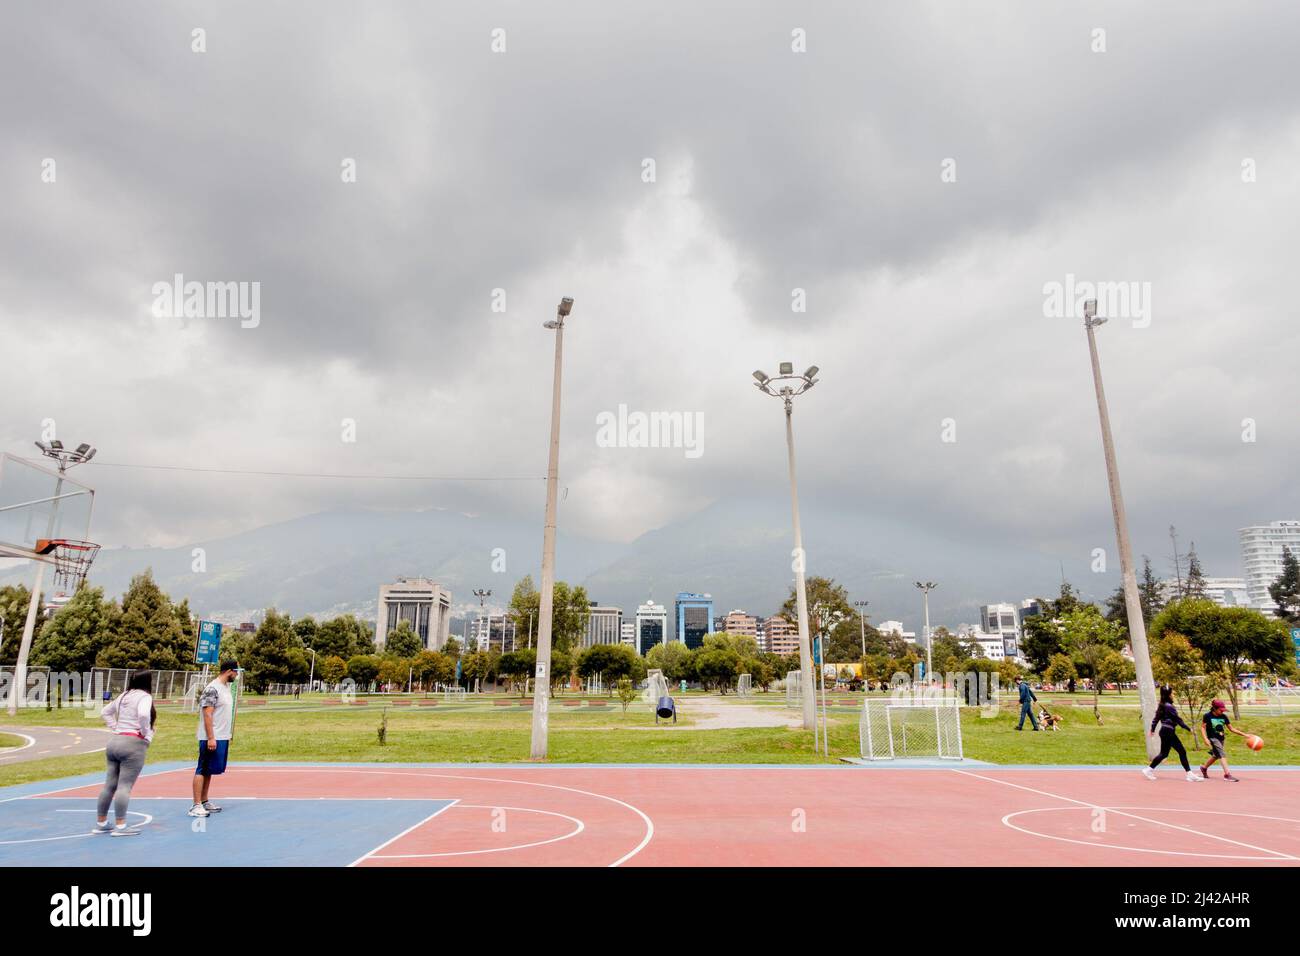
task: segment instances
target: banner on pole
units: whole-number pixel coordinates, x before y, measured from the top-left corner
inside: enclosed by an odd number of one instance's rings
[[[222,632],[222,624],[211,621],[200,621],[195,660],[201,664],[217,664],[219,660],[219,651]]]

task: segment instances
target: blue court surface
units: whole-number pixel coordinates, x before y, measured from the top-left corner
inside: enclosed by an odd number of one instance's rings
[[[222,800],[223,811],[205,819],[188,817],[189,798],[133,798],[128,813],[128,826],[148,828],[139,836],[120,838],[90,832],[95,823],[95,798],[86,797],[15,798],[0,804],[0,866],[348,866],[456,803],[452,800],[412,799],[284,799],[252,798]]]

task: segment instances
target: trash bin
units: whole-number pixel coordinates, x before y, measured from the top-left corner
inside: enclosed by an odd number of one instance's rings
[[[675,701],[670,696],[663,696],[658,699],[656,710],[656,723],[660,717],[664,719],[672,718],[674,724],[676,720],[675,707]]]

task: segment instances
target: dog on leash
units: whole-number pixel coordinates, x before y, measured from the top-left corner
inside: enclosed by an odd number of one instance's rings
[[[1044,730],[1059,731],[1060,727],[1063,723],[1062,717],[1058,714],[1053,714],[1048,711],[1046,707],[1040,706],[1040,713],[1039,718]]]

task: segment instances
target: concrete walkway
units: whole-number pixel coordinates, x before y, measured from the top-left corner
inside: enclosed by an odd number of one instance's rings
[[[0,766],[60,756],[68,756],[103,751],[106,745],[107,729],[92,727],[60,728],[28,726],[0,726],[0,732],[25,739],[23,743],[15,747],[0,748]]]

